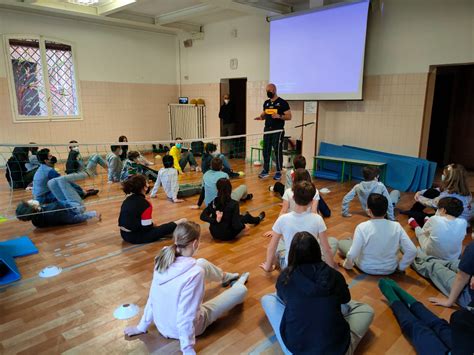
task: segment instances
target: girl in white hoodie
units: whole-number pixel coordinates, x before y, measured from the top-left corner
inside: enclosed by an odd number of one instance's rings
[[[155,260],[155,269],[148,299],[141,321],[137,326],[125,328],[124,334],[130,336],[145,333],[152,322],[154,322],[158,330],[164,337],[169,338],[179,339],[181,350],[185,355],[194,353],[195,336],[201,335],[207,327],[223,314],[244,301],[247,293],[246,282],[250,273],[245,273],[240,276],[235,273],[227,273],[204,259],[196,259],[192,257],[198,249],[200,240],[200,226],[193,222],[186,222],[178,225],[173,234],[173,245],[163,248]],[[213,299],[203,304],[204,286],[205,280],[222,282],[223,287],[228,286],[231,282],[236,281],[229,289]]]

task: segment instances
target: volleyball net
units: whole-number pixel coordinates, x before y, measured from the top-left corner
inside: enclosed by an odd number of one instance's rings
[[[55,170],[50,176],[67,176],[67,180],[73,184],[85,207],[125,197],[120,182],[137,172],[146,175],[150,189],[154,184],[157,172],[163,167],[163,156],[168,155],[177,140],[160,140],[156,141],[84,143],[80,142],[66,142],[59,144],[50,144],[45,142],[17,144],[0,144],[0,222],[15,220],[23,215],[16,215],[17,206],[23,201],[38,200],[37,195],[48,193],[47,178],[35,179],[41,163],[38,158],[44,157],[45,149],[49,149],[50,158],[47,165]],[[301,154],[303,131],[312,125],[294,125],[281,130],[223,137],[195,138],[182,138],[180,165],[185,173],[179,176],[179,183],[186,187],[180,193],[188,197],[186,186],[196,186],[202,182],[202,172],[203,158],[208,163],[215,156],[222,157],[224,169],[231,177],[238,179],[245,177],[255,179],[263,169],[265,148],[272,145],[269,163],[269,170],[275,171],[280,150],[283,157],[282,169],[292,167],[292,160],[295,155]],[[164,191],[160,187],[157,197],[167,199]],[[46,204],[54,200],[54,193],[52,197],[39,203]],[[309,169],[311,159],[307,156]],[[119,168],[114,164],[120,160]],[[33,180],[42,182],[35,185]],[[275,140],[282,143],[275,145]]]

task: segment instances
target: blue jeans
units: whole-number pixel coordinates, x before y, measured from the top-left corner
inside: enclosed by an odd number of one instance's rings
[[[219,157],[222,160],[223,164],[223,168],[228,170],[232,170],[230,164],[228,160],[224,154],[219,154],[218,158]]]
[[[409,308],[401,301],[394,301],[391,306],[393,312],[404,334],[409,338],[416,350],[417,354],[426,355],[447,354],[451,349],[451,329],[449,324],[444,319],[440,319],[425,307],[422,303],[418,302],[413,303]]]
[[[269,321],[274,331],[278,341],[284,354],[292,354],[286,347],[281,337],[280,330],[280,326],[285,308],[285,306],[281,299],[275,294],[268,294],[263,296],[261,300],[262,306]]]
[[[95,211],[86,212],[83,204],[82,199],[75,188],[71,184],[67,179],[67,176],[61,176],[48,181],[48,187],[55,198],[69,208],[71,208],[70,212],[71,218],[72,223],[77,223],[78,219],[82,220],[86,220],[94,217],[97,215]]]
[[[105,160],[101,156],[97,154],[92,154],[89,159],[85,169],[83,168],[75,173],[67,174],[67,181],[75,181],[85,179],[89,177],[97,175],[97,164],[101,165],[105,169],[107,169],[107,164]]]
[[[67,179],[68,176],[61,176],[48,181],[48,187],[52,193],[58,201],[72,205],[78,208],[82,208],[83,204],[82,200],[80,196],[76,190]]]

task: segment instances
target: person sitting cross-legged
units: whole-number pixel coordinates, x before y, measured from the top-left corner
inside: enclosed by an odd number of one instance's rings
[[[240,214],[240,208],[239,203],[231,198],[232,188],[230,180],[221,177],[216,183],[218,194],[216,198],[206,207],[201,214],[201,220],[209,223],[211,236],[215,239],[224,241],[231,240],[236,238],[247,230],[247,224],[258,225],[265,217],[265,212],[261,212],[257,217],[252,216],[248,212],[243,215]]]
[[[148,187],[146,177],[140,174],[130,176],[123,184],[122,182],[122,188],[127,197],[123,202],[121,208],[118,222],[121,235],[124,241],[134,244],[141,244],[154,242],[166,238],[170,238],[177,225],[188,221],[184,218],[180,219],[173,222],[169,222],[158,226],[154,225],[152,218],[153,206],[150,201],[146,199],[145,195]]]
[[[385,219],[389,202],[383,194],[373,193],[368,196],[367,203],[367,213],[372,219],[361,223],[356,227],[353,240],[340,240],[338,243],[339,252],[346,258],[343,264],[343,268],[352,269],[355,264],[359,269],[365,273],[373,275],[387,275],[391,274],[397,270],[404,271],[412,262],[416,256],[416,248],[415,246],[399,223]],[[400,249],[404,256],[399,261],[398,256]]]
[[[323,261],[320,246],[315,237],[307,232],[298,232],[292,238],[288,261],[288,265],[279,276],[276,285],[277,293],[263,296],[261,303],[285,354],[313,354],[317,355],[334,354],[353,354],[358,344],[368,330],[374,316],[374,311],[369,305],[351,300],[349,289],[342,274],[328,265]]]
[[[409,224],[415,231],[422,252],[426,253],[426,255],[435,257],[439,259],[450,261],[454,261],[458,260],[461,254],[463,241],[466,235],[467,221],[460,217],[463,211],[463,205],[462,201],[454,197],[444,197],[439,200],[436,214],[430,218],[426,217],[426,221],[422,228],[421,228],[413,217],[408,220]]]

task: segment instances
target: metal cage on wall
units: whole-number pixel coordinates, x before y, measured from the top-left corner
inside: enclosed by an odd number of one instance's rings
[[[179,104],[169,104],[168,107],[170,126],[170,139],[173,140],[177,137],[181,137],[183,139],[205,138],[206,130],[206,107],[203,105]]]

